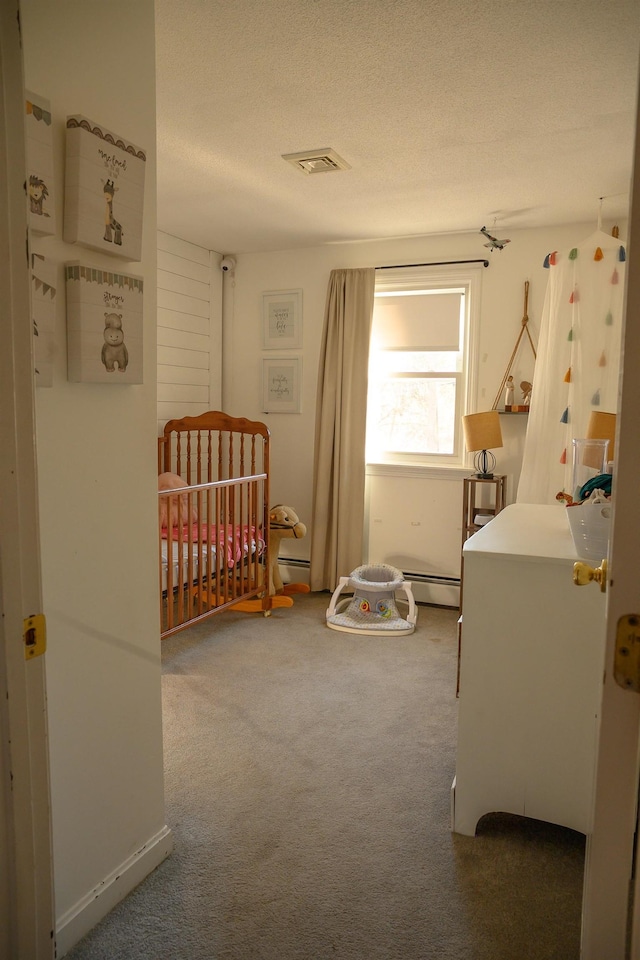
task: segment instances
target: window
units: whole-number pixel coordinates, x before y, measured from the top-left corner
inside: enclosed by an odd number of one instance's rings
[[[465,265],[464,272],[455,272],[448,266],[446,275],[431,268],[409,268],[386,271],[377,278],[370,350],[367,426],[367,462],[384,462],[462,464],[464,455],[460,423],[470,394],[471,319],[477,299],[480,272]]]

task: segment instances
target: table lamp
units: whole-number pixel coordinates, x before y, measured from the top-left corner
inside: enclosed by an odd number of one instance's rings
[[[491,453],[489,448],[498,448],[503,446],[499,415],[497,410],[494,410],[462,416],[466,447],[469,452],[475,452],[474,465],[476,472],[475,476],[484,479],[493,479],[493,470],[496,464],[495,456]]]
[[[608,453],[608,461],[614,461],[614,449],[616,426],[616,414],[592,410],[591,412],[586,432],[586,439],[596,439],[609,440]]]

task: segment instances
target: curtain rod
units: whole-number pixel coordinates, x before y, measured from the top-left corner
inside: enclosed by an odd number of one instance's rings
[[[471,259],[467,260],[462,260],[435,262],[411,264],[400,264],[377,266],[374,268],[377,270],[394,269],[398,269],[416,267],[421,267],[447,265],[451,265],[473,263],[482,263],[486,269],[489,265],[489,260],[485,259]]]

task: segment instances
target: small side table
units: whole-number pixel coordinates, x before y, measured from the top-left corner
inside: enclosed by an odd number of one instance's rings
[[[474,533],[482,526],[476,523],[476,519],[479,514],[495,516],[506,506],[506,475],[495,475],[491,478],[485,478],[474,476],[465,478],[463,482],[462,545]],[[491,501],[488,507],[482,504],[484,492],[488,487]]]

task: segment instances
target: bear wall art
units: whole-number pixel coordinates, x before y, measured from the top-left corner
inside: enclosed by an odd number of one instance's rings
[[[75,382],[122,384],[143,382],[143,281],[140,277],[110,272],[78,263],[67,263],[65,269],[67,304],[67,332],[68,380]]]
[[[64,220],[63,237],[66,242],[76,243],[132,261],[141,261],[146,152],[142,149],[130,143],[83,116],[67,116]]]

